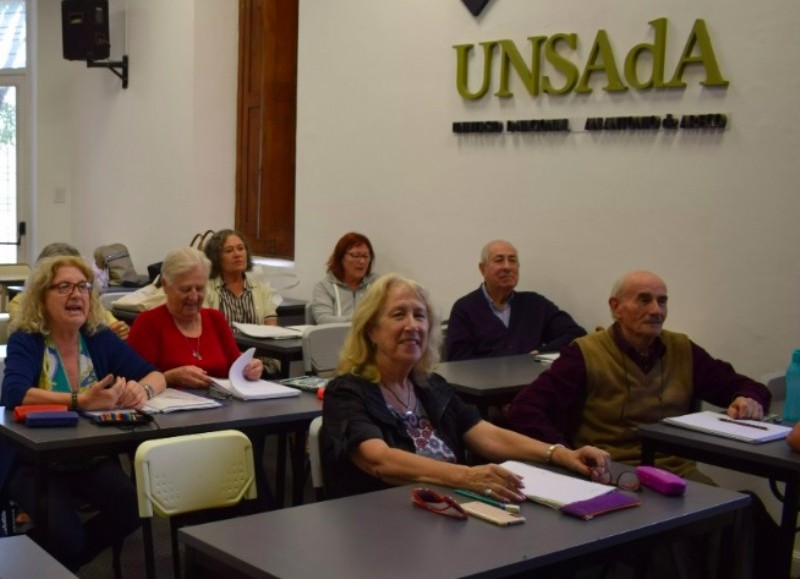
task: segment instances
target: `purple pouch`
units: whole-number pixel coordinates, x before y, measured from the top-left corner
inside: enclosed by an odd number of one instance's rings
[[[600,515],[610,512],[640,505],[640,501],[633,496],[616,491],[613,491],[594,498],[565,505],[560,508],[561,512],[586,520],[588,520]]]

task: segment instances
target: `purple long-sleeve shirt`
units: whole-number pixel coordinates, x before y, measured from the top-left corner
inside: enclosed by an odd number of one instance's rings
[[[563,350],[551,367],[517,395],[510,406],[508,416],[514,429],[539,440],[572,446],[572,439],[582,420],[583,403],[586,393],[587,373],[583,355],[579,347],[574,343]],[[692,383],[695,399],[706,401],[725,408],[739,395],[758,401],[766,411],[772,399],[769,390],[762,384],[735,372],[731,364],[714,358],[694,342],[690,342],[692,359]],[[646,373],[664,353],[665,348],[660,339],[656,340],[649,357],[642,358],[622,337],[618,329],[614,327],[614,340],[627,357]]]

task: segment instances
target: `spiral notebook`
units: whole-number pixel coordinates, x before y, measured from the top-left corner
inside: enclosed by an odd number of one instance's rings
[[[704,411],[685,415],[662,419],[665,423],[687,429],[755,444],[784,439],[792,429],[790,427],[753,420],[733,420],[726,415],[711,411]]]

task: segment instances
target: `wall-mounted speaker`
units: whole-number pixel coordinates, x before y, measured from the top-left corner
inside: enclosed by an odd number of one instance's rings
[[[108,11],[108,0],[62,0],[62,29],[63,57],[68,60],[101,60],[109,58],[110,54]]]

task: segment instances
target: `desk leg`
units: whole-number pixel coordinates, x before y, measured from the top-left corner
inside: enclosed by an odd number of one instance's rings
[[[795,536],[795,529],[798,507],[800,504],[800,480],[794,477],[786,481],[780,528],[781,529],[780,546],[780,551],[782,554],[779,570],[779,577],[790,577],[791,568]]]
[[[655,465],[655,449],[653,444],[648,440],[643,440],[641,444],[641,464],[646,465]]]
[[[294,433],[294,445],[292,449],[291,458],[293,483],[292,494],[292,506],[297,506],[303,504],[304,500],[304,493],[306,478],[306,444],[308,425],[303,428],[297,429]]]
[[[288,439],[288,435],[284,432],[280,432],[278,436],[276,455],[276,474],[275,497],[278,508],[284,508],[285,502],[286,458]]]
[[[38,455],[35,460],[35,478],[34,483],[36,502],[34,517],[34,532],[42,545],[48,545],[49,534],[48,531],[49,527],[48,523],[49,513],[49,478],[47,470],[48,465],[48,461]]]

